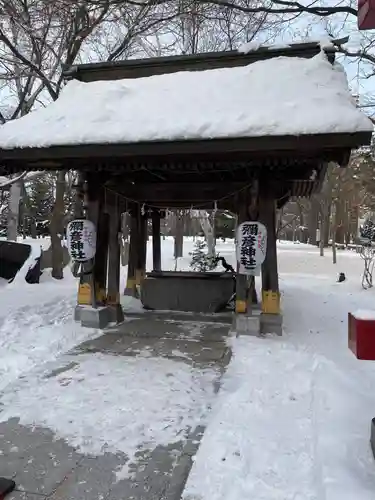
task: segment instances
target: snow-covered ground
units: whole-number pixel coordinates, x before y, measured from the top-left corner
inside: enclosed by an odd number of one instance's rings
[[[347,313],[359,309],[375,309],[375,291],[362,291],[360,281],[362,262],[356,252],[340,251],[337,265],[333,266],[331,251],[322,258],[315,247],[279,243],[279,257],[285,317],[285,335],[281,338],[270,337],[266,339],[242,338],[233,340],[234,357],[224,378],[222,390],[211,414],[210,421],[185,490],[184,499],[239,500],[247,498],[257,500],[371,500],[375,498],[375,464],[369,445],[370,423],[375,414],[375,362],[358,361],[347,348]],[[348,281],[336,284],[337,272],[345,272]]]
[[[369,446],[370,421],[375,415],[375,363],[358,361],[347,347],[347,313],[362,309],[375,309],[375,290],[364,291],[361,287],[362,259],[353,251],[338,251],[338,265],[333,265],[330,250],[322,258],[313,246],[279,242],[280,282],[283,298],[285,332],[283,337],[230,339],[234,354],[208,421],[208,427],[184,493],[184,498],[219,500],[373,500],[375,496],[375,465]],[[25,423],[42,422],[87,452],[99,452],[105,442],[108,449],[134,453],[137,438],[157,444],[168,441],[182,418],[192,425],[204,414],[213,395],[210,389],[215,373],[194,371],[190,367],[151,359],[145,352],[125,365],[112,356],[88,355],[68,378],[63,374],[56,378],[43,379],[40,368],[45,361],[53,361],[76,344],[100,334],[98,331],[83,329],[73,322],[72,315],[78,284],[67,269],[64,281],[54,283],[46,272],[40,285],[28,285],[20,281],[0,287],[0,346],[2,354],[0,368],[0,403],[6,408],[0,419],[18,415]],[[163,269],[174,269],[173,241],[167,238],[162,244]],[[193,242],[186,238],[183,259],[179,260],[178,269],[188,269]],[[233,242],[218,243],[218,251],[234,264]],[[147,405],[149,415],[159,414],[152,427],[146,418],[139,423],[139,415]],[[125,422],[134,439],[128,440],[119,431],[121,422]],[[341,284],[336,282],[338,272],[345,272],[347,280]],[[108,418],[114,418],[112,435],[104,424]],[[104,393],[107,406],[96,404]],[[121,287],[125,284],[126,273],[123,268]],[[173,394],[177,405],[168,406]],[[141,385],[153,389],[144,394]],[[174,373],[175,377],[167,381],[167,373]],[[117,384],[119,380],[127,380],[127,386]],[[84,423],[81,415],[91,416]],[[149,245],[149,265],[152,253]],[[168,417],[170,427],[164,426]]]

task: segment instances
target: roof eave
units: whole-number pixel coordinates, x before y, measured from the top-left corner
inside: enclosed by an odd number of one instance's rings
[[[44,161],[62,161],[70,158],[81,159],[101,159],[122,158],[126,161],[154,157],[203,157],[211,155],[245,155],[258,157],[294,155],[304,157],[324,155],[328,158],[332,155],[332,161],[336,161],[344,167],[348,162],[351,150],[371,143],[372,131],[363,131],[352,133],[323,134],[292,136],[273,136],[242,138],[233,138],[202,140],[167,141],[159,142],[144,142],[124,144],[95,144],[55,146],[42,148],[26,148],[0,149],[0,161],[4,163],[16,160],[25,162]]]
[[[238,51],[207,52],[197,54],[168,56],[120,61],[111,61],[68,66],[63,66],[63,75],[66,80],[76,79],[81,81],[88,82],[99,80],[112,80],[130,78],[137,78],[183,71],[205,70],[229,67],[245,66],[254,62],[281,56],[311,58],[322,50],[319,42],[311,42],[309,43],[297,43],[282,47],[270,47],[262,46],[257,49],[244,54]],[[323,49],[327,54],[332,63],[336,53],[335,44],[342,41],[333,41],[332,47],[324,47]]]

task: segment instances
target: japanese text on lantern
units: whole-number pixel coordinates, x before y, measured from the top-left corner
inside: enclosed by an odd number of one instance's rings
[[[258,222],[245,222],[240,224],[237,231],[237,260],[239,264],[239,273],[252,275],[257,274],[261,265],[264,261],[266,253],[267,239],[267,234],[265,226]]]
[[[240,256],[241,254],[240,262],[244,267],[246,269],[254,269],[256,266],[256,261],[255,259],[256,251],[255,247],[257,243],[258,229],[258,225],[249,223],[247,224],[243,224],[241,228],[241,233],[242,237],[241,239]]]
[[[72,259],[78,261],[86,261],[91,259],[95,256],[96,246],[96,232],[94,224],[90,221],[82,219],[72,221],[68,224],[67,233],[68,250]]]

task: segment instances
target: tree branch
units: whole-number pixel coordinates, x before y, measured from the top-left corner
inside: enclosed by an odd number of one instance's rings
[[[323,17],[327,17],[339,13],[345,13],[357,16],[357,10],[348,6],[320,6],[312,7],[311,4],[306,6],[298,2],[283,0],[273,0],[271,4],[280,6],[276,8],[264,5],[251,7],[239,4],[234,1],[220,0],[200,0],[201,4],[215,5],[221,7],[235,10],[247,14],[261,13],[280,14],[286,14],[307,13]],[[152,7],[170,3],[170,0],[145,0],[143,3],[139,0],[115,0],[113,1],[119,5],[125,5],[125,4],[137,6]],[[100,5],[103,0],[92,0],[93,3]]]

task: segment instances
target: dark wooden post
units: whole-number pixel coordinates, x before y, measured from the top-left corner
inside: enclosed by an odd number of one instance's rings
[[[118,323],[122,322],[124,318],[122,308],[120,302],[120,244],[119,237],[121,226],[119,204],[117,195],[108,193],[107,198],[107,211],[109,215],[109,245],[108,268],[108,285],[107,304],[111,311],[112,320]]]
[[[160,233],[161,225],[160,223],[161,217],[160,211],[153,210],[152,215],[152,231],[153,253],[153,271],[161,271],[161,237]]]
[[[257,304],[257,296],[255,286],[255,277],[253,276],[240,275],[238,272],[239,267],[237,264],[236,302],[236,313],[250,313],[253,304]],[[259,185],[258,179],[254,179],[253,183],[248,192],[246,191],[239,194],[238,203],[239,203],[238,212],[238,225],[246,221],[255,221],[258,219],[259,203],[258,195]]]
[[[262,312],[270,314],[280,314],[280,299],[278,277],[277,255],[276,238],[276,202],[273,193],[266,186],[262,186],[262,194],[260,198],[260,221],[267,227],[267,248],[266,257],[262,267]]]
[[[139,232],[137,212],[135,208],[133,208],[130,213],[130,238],[129,251],[128,266],[127,279],[126,286],[123,294],[135,297],[137,296],[136,283],[137,250],[138,232]]]
[[[245,314],[247,311],[248,280],[246,275],[239,274],[239,264],[237,261],[236,291],[236,299],[235,310],[237,314]],[[248,216],[247,207],[246,193],[240,193],[239,197],[238,216],[237,225],[239,225],[247,220]]]
[[[147,218],[147,214],[143,215],[139,207],[137,211],[138,225],[139,228],[137,242],[137,254],[136,277],[136,286],[140,287],[145,276],[146,267],[147,247],[147,231],[148,227],[147,224],[148,220]]]
[[[98,305],[104,305],[107,297],[107,277],[108,255],[109,231],[109,215],[101,209],[98,222],[97,235],[97,250],[95,258],[94,270],[93,273],[96,298]],[[105,207],[101,204],[103,208]]]
[[[93,263],[88,263],[83,266],[85,273],[80,279],[78,294],[78,305],[92,305],[93,307],[105,305],[106,297],[107,267],[108,243],[108,214],[104,213],[104,190],[101,176],[98,174],[93,174],[87,177],[86,194],[87,218],[95,224],[97,231],[97,244],[96,255]]]
[[[175,218],[174,223],[175,232],[174,241],[174,257],[175,259],[183,257],[183,248],[184,226],[184,217],[183,212],[179,210],[175,210],[174,217]]]

